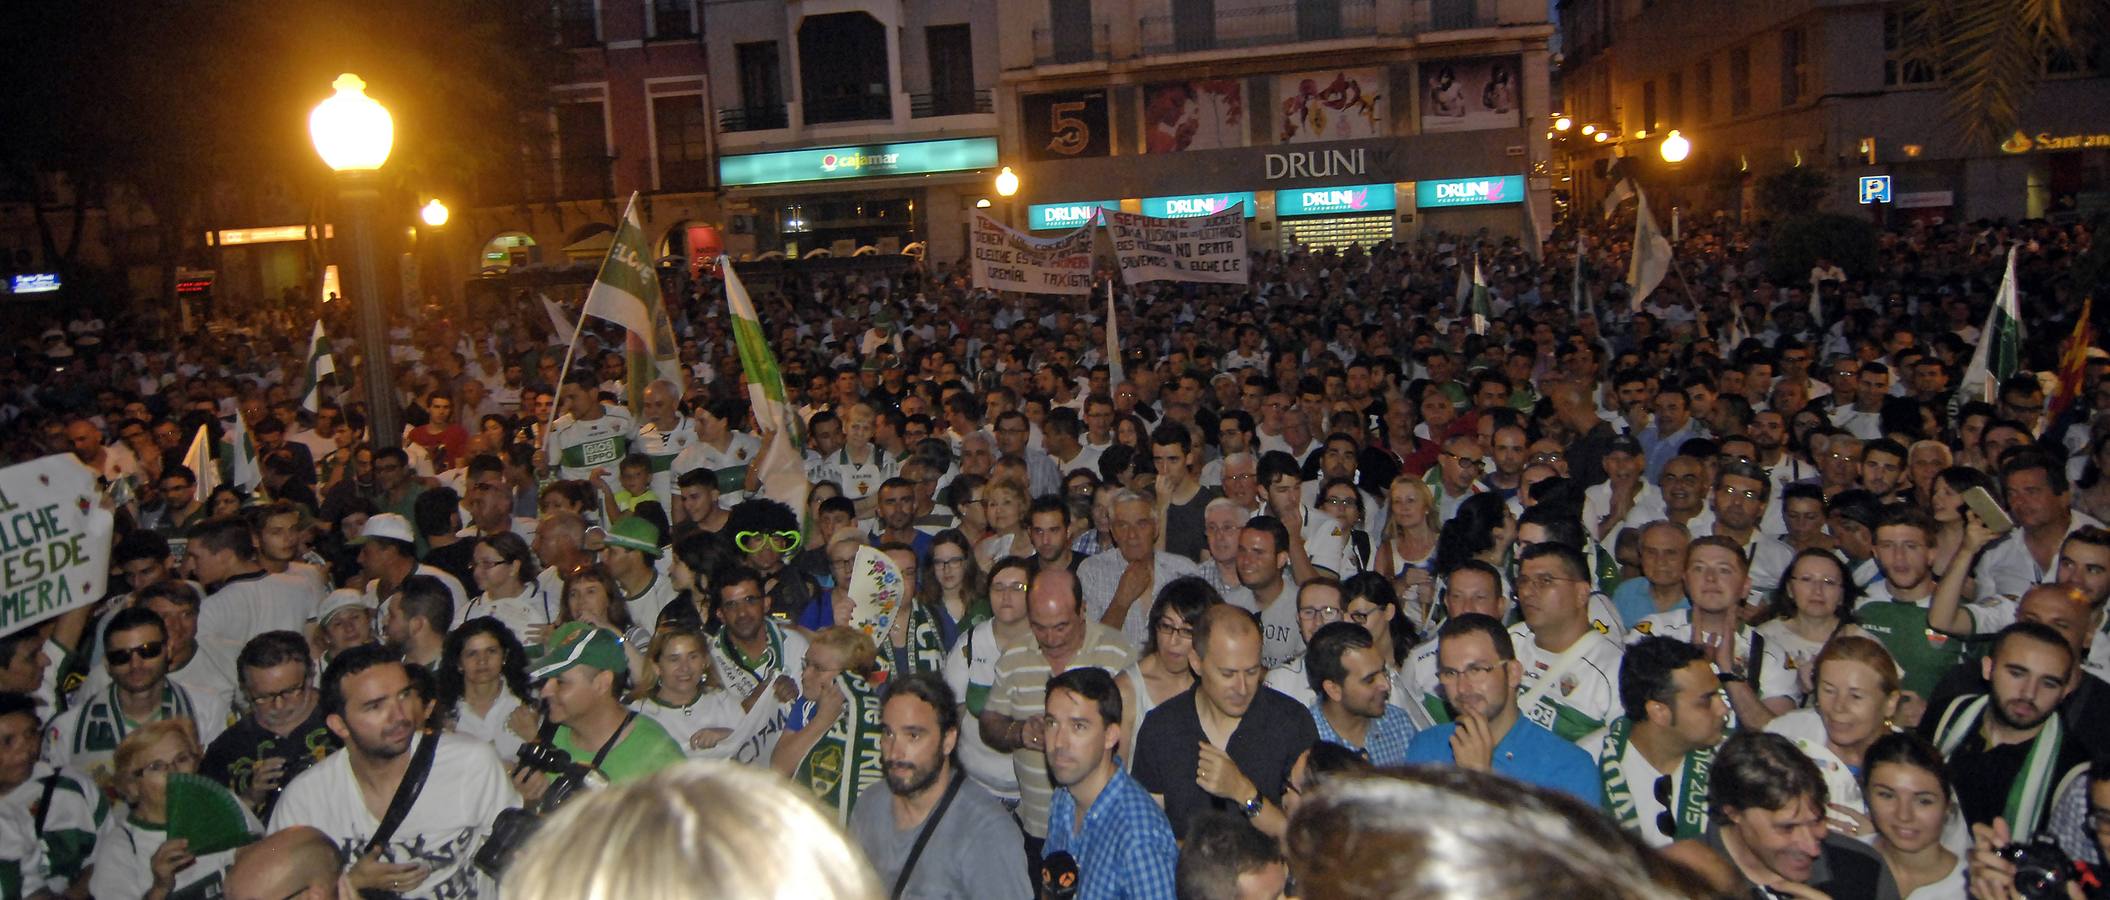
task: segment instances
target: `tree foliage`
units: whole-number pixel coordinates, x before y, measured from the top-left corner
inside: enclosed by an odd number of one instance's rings
[[[2105,0],[1907,0],[1904,16],[1908,58],[1941,74],[1949,90],[1949,114],[1962,128],[1967,141],[1988,148],[2016,129],[2022,106],[2040,75],[2043,61],[2055,53],[2079,59],[2092,52],[2110,18],[2110,3]]]
[[[1829,181],[1824,173],[1810,167],[1795,166],[1786,168],[1761,178],[1757,186],[1757,202],[1768,218],[1778,219],[1799,215],[1819,208]]]

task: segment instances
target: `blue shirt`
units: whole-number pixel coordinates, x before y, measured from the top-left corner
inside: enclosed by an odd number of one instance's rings
[[[1080,873],[1076,900],[1176,900],[1176,866],[1179,852],[1168,817],[1151,797],[1124,769],[1119,767],[1087,811],[1081,832],[1073,830],[1077,802],[1067,788],[1057,790],[1052,799],[1043,858],[1066,851],[1075,858]]]
[[[1409,746],[1416,738],[1416,727],[1407,711],[1388,704],[1383,715],[1367,727],[1365,746],[1359,747],[1338,735],[1323,713],[1320,702],[1309,706],[1320,740],[1342,745],[1358,751],[1374,765],[1382,767],[1402,764],[1409,761]]]
[[[1650,426],[1639,431],[1634,435],[1643,448],[1646,459],[1645,478],[1651,485],[1659,483],[1662,470],[1669,460],[1677,455],[1679,448],[1689,439],[1700,435],[1697,419],[1688,419],[1685,426],[1670,435],[1661,436],[1653,419]]]
[[[1641,619],[1658,612],[1650,591],[1650,583],[1645,577],[1637,576],[1620,583],[1611,594],[1611,601],[1622,622],[1630,628]],[[1671,609],[1681,609],[1689,606],[1689,600],[1681,596],[1679,600]]]
[[[1497,774],[1540,787],[1566,792],[1594,807],[1601,807],[1601,787],[1597,764],[1591,755],[1574,744],[1559,738],[1546,728],[1519,716],[1492,753],[1493,770]],[[1422,732],[1414,738],[1406,754],[1406,762],[1412,764],[1454,764],[1455,760],[1449,739],[1457,723],[1446,723]]]

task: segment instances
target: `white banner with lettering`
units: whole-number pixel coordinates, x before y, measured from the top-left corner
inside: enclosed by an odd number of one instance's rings
[[[0,469],[0,637],[97,601],[106,593],[113,515],[102,504],[96,475],[69,455],[56,455]]]
[[[975,288],[1042,294],[1090,295],[1093,285],[1091,228],[1089,224],[1056,238],[1037,238],[1008,227],[979,210],[973,216],[972,284]]]
[[[1103,216],[1125,283],[1131,285],[1160,280],[1244,285],[1248,279],[1244,211],[1240,203],[1213,215],[1173,219],[1157,218],[1108,210]]]

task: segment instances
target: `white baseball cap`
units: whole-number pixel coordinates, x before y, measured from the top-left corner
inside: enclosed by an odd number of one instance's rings
[[[352,544],[362,544],[371,538],[385,538],[415,544],[417,538],[415,529],[405,517],[392,513],[384,513],[371,516],[366,523],[359,538],[352,540]]]
[[[334,615],[342,610],[355,607],[371,611],[375,608],[362,591],[346,588],[341,588],[331,592],[320,605],[316,619],[317,625],[326,626]]]

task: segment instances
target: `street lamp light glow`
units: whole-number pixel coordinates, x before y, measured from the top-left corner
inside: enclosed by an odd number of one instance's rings
[[[450,211],[441,201],[436,198],[420,209],[421,220],[428,226],[435,228],[443,227],[449,219]]]
[[[1563,115],[1556,118],[1553,125],[1555,131],[1564,132],[1569,131],[1573,124],[1571,117]]]
[[[988,209],[993,205],[988,198],[984,197],[976,200],[975,204],[974,204],[977,209]]]
[[[1590,136],[1598,133],[1598,130],[1594,124],[1585,124],[1581,130],[1581,134],[1585,136]]]
[[[1594,134],[1593,140],[1598,143],[1603,143],[1607,141],[1609,136],[1606,132],[1599,131]]]
[[[1004,197],[1013,196],[1019,188],[1020,180],[1010,167],[1004,166],[995,180],[995,186],[998,194]]]
[[[311,136],[318,152],[332,169],[340,172],[378,170],[386,161],[393,146],[393,119],[384,107],[365,94],[365,82],[353,74],[344,73],[332,83],[337,93],[316,107],[310,117]]]
[[[1677,130],[1673,129],[1663,141],[1660,147],[1659,152],[1664,160],[1671,163],[1678,163],[1687,159],[1691,151],[1691,142]]]

